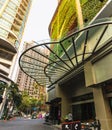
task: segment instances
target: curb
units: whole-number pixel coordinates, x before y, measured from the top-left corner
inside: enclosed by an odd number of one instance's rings
[[[59,130],[62,130],[61,125],[52,125]]]
[[[61,125],[53,125],[53,124],[49,122],[45,122],[42,124],[53,126],[53,127],[59,129],[57,130],[62,130]]]

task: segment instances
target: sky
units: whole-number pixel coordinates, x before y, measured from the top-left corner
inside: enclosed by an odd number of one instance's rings
[[[50,39],[49,36],[48,31],[48,27],[53,16],[57,6],[58,2],[58,0],[31,0],[33,1],[31,9],[29,15],[27,23],[25,29],[24,33],[23,40],[28,42],[33,40],[39,42],[37,41],[41,41],[45,40]]]

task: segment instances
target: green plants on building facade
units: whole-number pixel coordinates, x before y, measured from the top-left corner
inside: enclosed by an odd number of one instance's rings
[[[62,0],[59,6],[58,5],[57,14],[56,13],[55,18],[53,22],[52,20],[51,28],[52,32],[51,30],[51,40],[57,40],[62,39],[69,34],[70,34],[71,31],[72,33],[74,29],[74,32],[77,28],[78,30],[77,13],[78,10],[76,10],[75,4],[74,0],[69,1],[67,0]],[[80,0],[80,1],[82,12],[84,24],[87,25],[95,16],[105,4],[107,1],[108,0],[104,0],[102,3],[100,0]],[[53,46],[53,50],[59,57],[62,56],[64,51],[63,50],[62,46],[55,44]],[[62,44],[64,48],[65,49],[69,48],[70,44],[69,45],[69,40],[65,40]],[[51,52],[50,57],[53,61],[55,59],[56,61],[56,58]]]
[[[102,2],[99,0],[81,0],[81,5],[83,17],[83,19],[86,24],[87,21],[87,23],[91,21],[100,10],[105,4],[108,0],[103,0],[103,2]]]
[[[62,0],[59,5],[56,11],[54,19],[52,21],[50,29],[51,39],[52,40],[58,40],[63,37],[67,35],[66,34],[68,33],[70,27],[75,23],[77,23],[76,9],[75,5],[75,1],[73,0],[70,1],[66,0]]]

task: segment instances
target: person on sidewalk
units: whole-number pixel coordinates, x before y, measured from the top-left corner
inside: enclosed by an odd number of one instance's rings
[[[72,122],[73,121],[73,117],[71,112],[69,112],[68,115],[68,122]]]
[[[45,121],[48,122],[49,120],[49,112],[46,112],[45,117]]]

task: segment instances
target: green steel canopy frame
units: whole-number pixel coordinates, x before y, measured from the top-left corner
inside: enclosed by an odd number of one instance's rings
[[[49,87],[58,82],[74,71],[81,66],[83,66],[85,62],[89,61],[94,58],[100,53],[104,50],[108,52],[112,52],[112,23],[111,19],[104,19],[93,23],[82,29],[75,32],[59,41],[56,41],[38,44],[24,51],[21,55],[19,59],[19,65],[22,70],[28,75],[41,85],[44,86]],[[51,44],[53,44],[53,46],[51,49]]]

